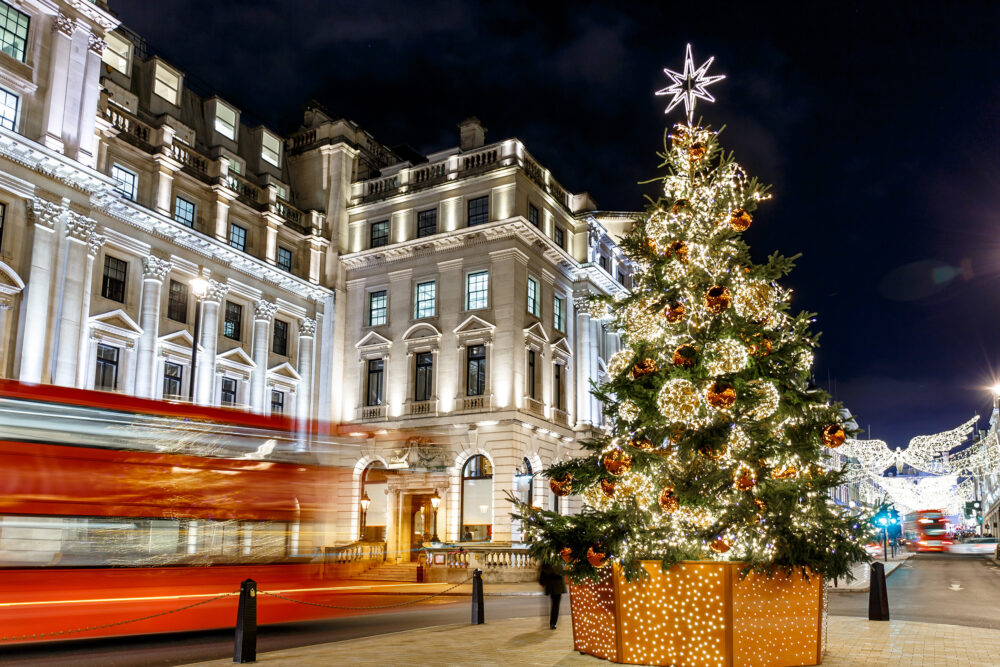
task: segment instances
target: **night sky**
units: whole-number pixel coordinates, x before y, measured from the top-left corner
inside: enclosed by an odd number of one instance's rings
[[[568,190],[590,192],[603,210],[638,210],[656,187],[637,183],[655,176],[664,128],[682,117],[652,93],[668,84],[662,68],[682,69],[685,43],[692,42],[696,65],[715,55],[712,71],[729,77],[710,89],[719,101],[697,105],[706,123],[727,128],[720,139],[752,175],[773,186],[774,199],[759,209],[746,238],[759,262],[774,250],[802,256],[786,284],[794,289],[793,308],[818,312],[817,329],[823,332],[815,370],[817,383],[830,389],[873,435],[899,447],[916,435],[952,428],[976,413],[988,417],[991,399],[986,388],[1000,378],[1000,142],[999,3],[814,3],[790,3],[787,10],[765,3],[615,3],[333,2],[326,0],[110,1],[113,10],[159,54],[242,109],[244,116],[288,133],[297,127],[303,103],[316,98],[336,116],[351,118],[387,145],[407,144],[424,153],[458,145],[457,122],[476,114],[489,129],[487,141],[517,136]]]

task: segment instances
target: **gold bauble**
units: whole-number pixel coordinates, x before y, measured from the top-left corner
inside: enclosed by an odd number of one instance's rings
[[[742,232],[749,228],[752,222],[752,218],[749,212],[742,208],[738,208],[730,214],[729,224],[732,229],[738,232]]]
[[[560,555],[562,559],[567,563],[571,563],[577,560],[573,557],[572,548],[568,547],[565,547],[560,550]]]
[[[705,304],[708,310],[714,314],[721,314],[732,304],[732,297],[728,288],[720,285],[712,286],[706,293],[705,298]]]
[[[756,480],[751,472],[744,472],[736,479],[735,484],[738,491],[750,491],[756,486]]]
[[[690,252],[688,244],[680,239],[669,243],[665,253],[668,258],[673,257],[684,263],[688,262]]]
[[[571,491],[572,483],[573,478],[571,474],[567,474],[561,479],[552,478],[549,482],[550,488],[553,494],[560,497],[569,495]]]
[[[679,199],[672,205],[672,213],[679,215],[684,215],[692,212],[693,210],[692,206],[689,200],[685,199]]]
[[[659,247],[656,241],[650,237],[646,237],[643,242],[643,248],[649,253],[655,255],[659,254]]]
[[[736,400],[736,393],[732,384],[725,382],[717,381],[708,387],[705,394],[707,402],[713,407],[720,409],[727,409],[733,406]]]
[[[679,302],[675,302],[669,306],[667,310],[664,311],[664,315],[668,323],[676,323],[684,319],[685,313],[685,306]]]
[[[616,484],[610,481],[602,479],[601,482],[601,491],[607,498],[611,498],[614,496],[616,488]]]
[[[725,553],[729,551],[731,547],[727,541],[720,537],[719,537],[710,544],[709,547],[712,551],[716,553],[721,554]]]
[[[673,365],[683,367],[690,367],[695,364],[697,352],[696,348],[690,345],[684,344],[675,349],[672,358]]]
[[[699,454],[714,461],[720,460],[727,452],[727,446],[724,444],[714,447],[708,444],[703,444],[698,447]]]
[[[836,448],[842,445],[846,439],[846,434],[843,428],[837,424],[831,424],[824,428],[822,432],[821,437],[823,444],[831,448]]]
[[[645,436],[638,436],[630,439],[629,445],[634,448],[643,451],[650,451],[654,448],[653,444],[649,438]]]
[[[695,387],[690,381],[678,378],[665,382],[657,396],[657,405],[660,411],[669,421],[686,423],[693,419],[700,404],[700,400]]]
[[[683,125],[676,125],[670,132],[671,143],[675,148],[678,147],[688,140],[689,135],[688,128]]]
[[[586,556],[588,562],[594,567],[599,569],[604,567],[607,563],[607,557],[606,553],[595,551],[594,547],[589,547]]]
[[[795,466],[790,465],[772,472],[772,477],[779,480],[790,479],[794,479],[798,474]]]
[[[633,378],[638,379],[655,373],[659,370],[655,361],[649,358],[644,358],[635,364],[632,369],[632,374]]]
[[[679,503],[675,496],[675,490],[673,486],[668,486],[663,489],[659,495],[658,500],[659,505],[664,512],[669,514],[675,512],[679,507]]]
[[[688,147],[688,156],[692,162],[699,162],[705,157],[707,149],[703,143],[697,142]]]
[[[753,342],[748,346],[748,350],[751,355],[758,358],[762,358],[768,356],[772,350],[772,342],[769,338],[763,337],[758,341]]]
[[[631,469],[632,463],[632,457],[622,449],[616,448],[606,453],[602,458],[602,464],[608,473],[617,476],[622,474]]]

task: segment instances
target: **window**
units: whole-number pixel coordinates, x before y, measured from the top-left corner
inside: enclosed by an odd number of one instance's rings
[[[486,365],[485,346],[481,345],[467,347],[467,385],[466,396],[480,396],[485,394],[485,379]]]
[[[172,320],[183,323],[186,323],[188,307],[188,286],[182,282],[171,279],[169,283],[167,317]]]
[[[160,97],[174,105],[178,105],[180,82],[180,76],[166,68],[162,63],[157,62],[155,67],[153,92]]]
[[[553,304],[553,322],[554,326],[558,331],[565,332],[565,298],[555,296]]]
[[[0,88],[0,126],[12,131],[17,131],[17,125],[19,105],[19,96],[4,89]]]
[[[379,221],[371,224],[370,231],[370,247],[373,248],[384,246],[388,244],[389,226],[389,221]]]
[[[366,398],[365,406],[377,406],[382,404],[383,400],[383,391],[384,359],[371,359],[367,361]]]
[[[225,158],[228,163],[228,171],[235,174],[241,175],[243,171],[242,163],[237,160],[227,157]]]
[[[437,209],[430,209],[428,210],[417,212],[417,237],[419,238],[436,234],[437,230]]]
[[[232,406],[237,404],[238,381],[235,379],[224,377],[221,382],[221,404],[225,406]]]
[[[281,144],[279,138],[267,131],[262,131],[261,140],[262,148],[261,157],[264,161],[276,166],[280,166]]]
[[[610,262],[608,257],[604,255],[600,255],[598,262],[600,267],[606,272],[611,273],[610,266]]]
[[[292,251],[284,247],[279,246],[277,250],[277,266],[281,269],[288,272],[292,272]]]
[[[285,406],[285,393],[281,391],[272,389],[271,393],[270,410],[270,415],[283,415]]]
[[[483,224],[489,221],[489,199],[488,195],[468,200],[468,226]]]
[[[6,204],[0,203],[0,246],[2,246],[3,235],[5,223],[6,211]]]
[[[536,350],[528,350],[527,367],[527,382],[528,396],[533,399],[537,399],[537,395],[536,356]]]
[[[163,390],[163,399],[179,399],[182,397],[183,373],[183,367],[179,364],[169,362],[164,363]]]
[[[563,395],[564,391],[563,382],[563,365],[556,363],[553,368],[553,407],[560,410],[563,410]]]
[[[237,115],[235,110],[220,101],[216,100],[214,128],[218,133],[231,140],[236,140],[236,133]]]
[[[288,200],[288,192],[286,187],[280,184],[275,183],[271,183],[269,186],[274,188],[278,199]]]
[[[127,270],[127,263],[110,255],[105,257],[102,286],[102,297],[122,303],[125,303],[125,290]]]
[[[0,51],[24,63],[29,24],[29,16],[5,3],[0,3]]]
[[[288,344],[288,323],[281,320],[275,319],[274,324],[272,340],[272,353],[280,355],[287,356]]]
[[[432,393],[433,363],[433,353],[429,352],[415,354],[415,374],[414,401],[426,401],[431,400]]]
[[[126,75],[130,75],[129,66],[129,58],[131,50],[131,43],[127,40],[112,32],[108,32],[105,36],[106,45],[102,57],[103,62],[122,73]]]
[[[229,245],[241,251],[246,251],[246,245],[247,229],[234,223],[230,223],[229,241]]]
[[[524,457],[522,461],[522,466],[515,470],[515,494],[521,502],[529,506],[533,505],[533,491],[532,487],[533,471],[531,464],[528,458]]]
[[[117,389],[119,357],[119,348],[113,346],[102,344],[98,344],[97,349],[95,383],[95,389],[101,390],[112,391]]]
[[[485,541],[491,539],[492,527],[493,493],[493,471],[491,462],[484,455],[478,454],[468,458],[462,470],[462,492],[461,541]]]
[[[387,292],[384,290],[369,292],[368,315],[368,326],[382,326],[386,324],[387,320]]]
[[[528,208],[528,219],[530,223],[536,227],[539,227],[540,224],[539,219],[539,209],[532,204],[529,203]]]
[[[488,271],[479,271],[481,272],[469,273],[466,277],[466,301],[465,306],[466,310],[472,310],[486,308],[488,305]]]
[[[561,248],[565,249],[565,233],[563,229],[558,226],[554,226],[553,231],[553,235],[555,243]]]
[[[527,284],[527,309],[529,313],[537,317],[540,317],[539,298],[539,284],[537,280],[529,276]]]
[[[193,229],[195,222],[195,204],[192,202],[177,195],[175,202],[175,211],[174,216],[175,220]]]
[[[417,319],[431,317],[435,316],[436,310],[436,281],[429,281],[416,284],[415,307],[414,317]]]
[[[116,190],[125,198],[134,201],[137,196],[137,174],[134,172],[125,168],[118,164],[113,164],[111,175],[116,185]]]
[[[241,335],[242,313],[243,309],[242,305],[234,303],[230,301],[226,301],[223,332],[225,337],[235,340],[241,340]]]

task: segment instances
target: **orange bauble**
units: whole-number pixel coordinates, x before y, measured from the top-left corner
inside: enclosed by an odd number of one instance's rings
[[[667,310],[664,311],[664,315],[668,323],[676,323],[684,319],[685,313],[685,306],[677,301],[669,306]]]
[[[595,568],[602,568],[608,563],[606,553],[596,552],[593,547],[589,547],[586,556],[588,562]]]
[[[565,496],[570,495],[573,476],[568,474],[561,479],[552,478],[549,483],[552,493],[557,496]]]
[[[644,238],[643,245],[644,249],[651,254],[655,255],[659,253],[658,243],[651,237]]]
[[[730,216],[729,223],[730,227],[735,231],[742,232],[749,228],[752,222],[752,218],[749,212],[742,208],[740,208],[733,211]]]
[[[630,470],[632,463],[632,457],[623,450],[617,448],[605,454],[602,459],[602,464],[609,474],[616,475],[620,475]]]
[[[667,257],[674,257],[683,262],[687,262],[689,257],[689,248],[687,243],[681,240],[671,242],[667,247],[666,254]]]
[[[675,496],[675,490],[673,486],[666,486],[661,492],[658,499],[659,505],[663,511],[669,514],[674,512],[679,508],[679,504]]]
[[[765,337],[759,341],[751,343],[748,347],[748,351],[752,356],[762,358],[768,356],[772,350],[772,344],[771,340]]]
[[[697,352],[696,348],[690,345],[681,345],[673,352],[672,362],[675,366],[686,367],[690,367],[695,364]]]
[[[786,467],[773,471],[771,476],[775,479],[794,479],[798,474],[795,466],[786,466]]]
[[[639,436],[630,439],[629,444],[632,447],[644,451],[651,451],[653,448],[653,444],[649,438],[645,436]]]
[[[702,444],[698,449],[699,454],[714,461],[720,460],[727,452],[727,448],[724,444],[714,447],[707,444]]]
[[[655,373],[659,371],[657,364],[651,358],[644,358],[634,365],[632,369],[632,374],[635,379],[638,379]]]
[[[698,142],[691,145],[688,150],[689,159],[693,162],[698,162],[704,158],[706,154],[706,148],[704,144]]]
[[[821,436],[823,444],[831,448],[836,448],[842,445],[846,439],[846,434],[844,430],[840,425],[833,424],[824,428]]]
[[[721,554],[729,551],[731,547],[727,541],[720,537],[713,541],[709,546],[709,547],[713,552]]]
[[[736,393],[732,384],[725,382],[716,381],[706,390],[706,399],[711,406],[720,409],[727,409],[733,406],[736,400]]]
[[[762,512],[766,511],[767,507],[766,502],[758,498],[757,497],[754,501],[757,508],[757,511],[762,513]]]
[[[604,495],[608,498],[612,498],[614,496],[616,488],[616,484],[610,481],[602,479],[601,482],[601,490]]]
[[[572,549],[569,547],[565,547],[560,550],[560,555],[563,560],[567,563],[571,563],[576,560],[573,556]]]
[[[675,214],[681,215],[689,213],[693,211],[690,201],[683,199],[678,199],[674,204],[671,211]]]
[[[750,491],[756,486],[756,480],[752,474],[745,472],[738,477],[735,482],[736,488],[740,491]]]
[[[707,291],[705,297],[705,304],[707,309],[714,314],[720,314],[730,307],[732,300],[731,294],[729,289],[720,285],[716,285]]]

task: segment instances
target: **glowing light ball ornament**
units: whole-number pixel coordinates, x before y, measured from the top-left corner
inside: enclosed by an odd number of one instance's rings
[[[657,405],[662,415],[670,421],[687,423],[694,419],[700,404],[700,400],[694,384],[685,379],[677,378],[664,383],[657,396]]]
[[[753,281],[738,289],[734,298],[733,305],[738,315],[753,322],[766,322],[772,316],[774,297],[773,290],[768,284],[761,281]]]
[[[634,422],[641,414],[639,409],[632,401],[625,400],[620,403],[618,412],[619,418],[627,422]]]
[[[607,370],[610,377],[614,378],[618,376],[630,366],[633,356],[632,350],[626,348],[615,353],[608,362]]]
[[[712,375],[722,375],[739,372],[745,368],[748,360],[747,350],[741,343],[732,339],[724,339],[706,345],[706,370]]]
[[[746,412],[752,418],[758,420],[763,420],[773,415],[778,409],[780,402],[780,395],[776,387],[772,383],[761,380],[754,380],[746,384],[749,396],[748,399],[752,405]]]

